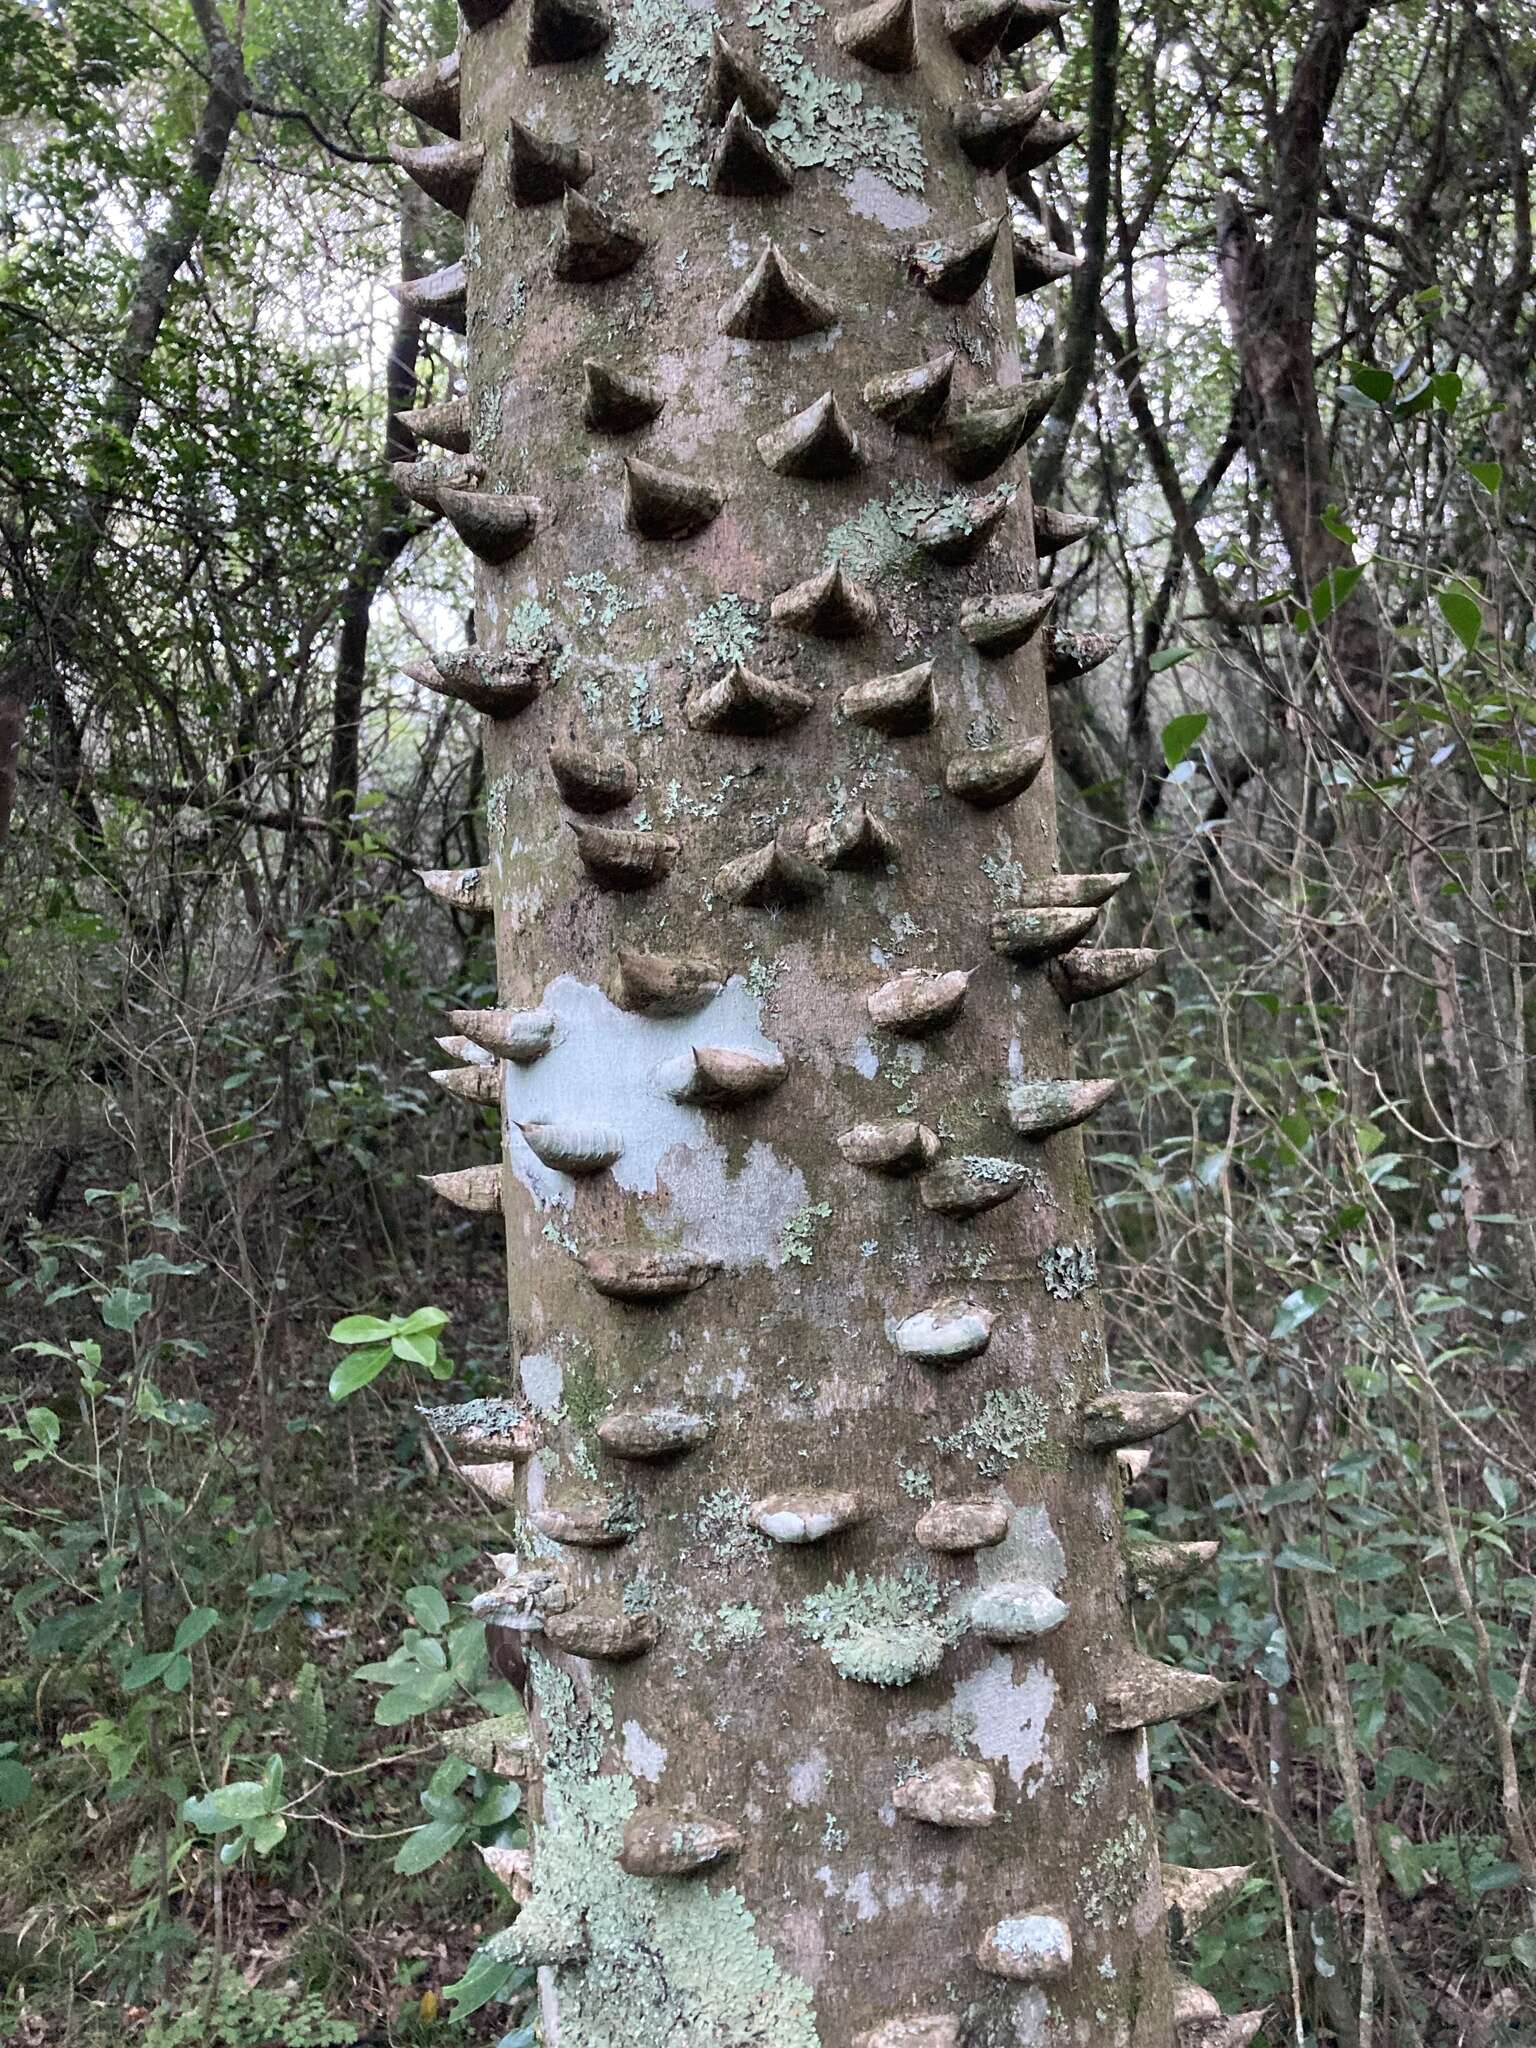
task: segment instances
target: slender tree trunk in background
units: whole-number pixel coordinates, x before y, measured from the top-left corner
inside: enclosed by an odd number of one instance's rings
[[[240,51],[228,34],[212,0],[198,0],[193,10],[204,35],[209,85],[187,169],[171,199],[165,226],[150,238],[133,283],[123,327],[112,361],[100,423],[78,459],[86,481],[53,545],[53,563],[33,630],[21,635],[0,664],[0,857],[8,839],[27,713],[35,699],[46,694],[54,706],[55,745],[61,753],[60,774],[67,788],[77,789],[83,774],[80,736],[74,726],[66,692],[71,643],[80,608],[87,602],[94,566],[133,461],[133,444],[145,398],[145,378],[178,276],[198,243],[237,121],[250,97]]]
[[[1229,2021],[1170,1973],[1143,1728],[1209,1702],[1215,1683],[1138,1657],[1132,1642],[1115,1451],[1185,1413],[1180,1397],[1109,1397],[1079,1115],[1100,1093],[1073,1082],[1066,996],[1100,992],[1147,960],[1074,951],[1114,879],[1057,875],[1045,681],[1067,665],[1037,598],[1013,297],[1004,167],[1011,153],[982,56],[1013,10],[918,5],[856,16],[743,6],[712,13],[634,0],[610,23],[580,0],[475,0],[462,46],[470,412],[484,494],[418,475],[479,555],[477,654],[439,658],[437,684],[485,707],[490,863],[462,892],[493,897],[502,1008],[453,1022],[503,1059],[504,1161],[443,1179],[445,1195],[506,1214],[516,1397],[440,1418],[450,1442],[501,1457],[477,1481],[510,1508],[519,1562],[482,1608],[522,1634],[533,1740],[531,1896],[499,1948],[538,1967],[548,2048],[1171,2047],[1252,2040],[1260,2015]]]

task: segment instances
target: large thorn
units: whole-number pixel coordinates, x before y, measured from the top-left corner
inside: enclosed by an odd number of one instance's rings
[[[528,61],[535,65],[576,61],[600,49],[612,36],[613,20],[597,0],[529,0],[527,39]]]
[[[1044,111],[1051,88],[1046,83],[1026,91],[963,101],[951,116],[954,135],[963,154],[976,168],[990,172],[1000,171],[1017,156],[1025,139]]]
[[[446,460],[440,457],[420,457],[412,462],[398,461],[390,465],[392,479],[397,490],[413,502],[433,511],[441,511],[440,496],[444,489],[474,489],[483,481],[483,466],[471,459]]]
[[[512,4],[512,0],[459,0],[459,9],[468,28],[473,31],[487,27],[504,15]]]
[[[1131,1733],[1148,1726],[1183,1718],[1207,1709],[1221,1697],[1225,1689],[1221,1681],[1207,1674],[1186,1672],[1135,1652],[1128,1652],[1107,1680],[1100,1704],[1100,1722],[1112,1732]]]
[[[743,1839],[738,1830],[723,1821],[649,1808],[635,1815],[626,1825],[618,1860],[625,1871],[634,1877],[674,1879],[699,1875],[739,1852]]]
[[[971,1302],[947,1299],[907,1316],[896,1326],[891,1339],[901,1354],[936,1369],[948,1369],[983,1354],[988,1346],[996,1316],[989,1310]]]
[[[1156,966],[1162,957],[1158,950],[1149,948],[1104,948],[1077,950],[1064,955],[1053,963],[1049,971],[1051,981],[1063,1003],[1069,1006],[1081,1001],[1101,998],[1126,986]]]
[[[990,386],[972,395],[962,412],[950,418],[943,440],[943,452],[953,471],[965,481],[975,481],[990,474],[1025,444],[1049,412],[1065,380],[1060,376],[1026,380],[1017,386]]]
[[[786,340],[833,327],[839,318],[835,302],[784,257],[777,247],[770,241],[740,286],[722,306],[716,320],[721,333],[738,338],[762,340]]]
[[[953,1022],[962,1009],[973,970],[942,971],[910,967],[872,991],[866,1002],[867,1013],[876,1027],[906,1037],[922,1037]]]
[[[712,887],[724,900],[746,907],[777,908],[798,906],[817,899],[828,887],[825,872],[781,833],[771,842],[725,863],[716,873]]]
[[[1016,0],[1000,37],[999,48],[1006,55],[1019,49],[1067,17],[1072,11],[1072,0]]]
[[[449,908],[477,918],[491,917],[494,909],[494,899],[489,872],[481,866],[461,869],[417,870],[417,877],[429,894]]]
[[[1179,2048],[1248,2048],[1268,2019],[1269,2009],[1265,2008],[1233,2016],[1191,2021],[1177,2029]]]
[[[552,1169],[576,1177],[587,1177],[607,1170],[623,1153],[623,1134],[611,1127],[566,1121],[533,1120],[516,1126],[528,1147],[543,1164]]]
[[[638,1249],[621,1246],[599,1246],[581,1255],[580,1263],[594,1289],[605,1297],[634,1304],[655,1304],[679,1298],[700,1289],[719,1273],[719,1263],[694,1252]]]
[[[561,224],[554,238],[552,260],[554,276],[568,282],[599,282],[629,271],[638,261],[646,246],[645,236],[628,220],[610,213],[568,185],[563,195]]]
[[[752,1526],[775,1543],[787,1546],[809,1546],[859,1525],[866,1513],[857,1496],[849,1491],[799,1491],[775,1493],[753,1502],[747,1517]]]
[[[1107,903],[1130,877],[1127,871],[1079,874],[1060,874],[1030,878],[1024,885],[1023,893],[1031,904],[1043,908],[1099,907]]]
[[[1081,1441],[1094,1448],[1108,1450],[1144,1443],[1181,1423],[1198,1405],[1199,1395],[1185,1391],[1157,1390],[1140,1392],[1112,1390],[1086,1402],[1081,1411]]]
[[[657,1086],[673,1100],[698,1107],[730,1109],[775,1091],[787,1077],[788,1065],[780,1052],[765,1056],[725,1047],[697,1046],[663,1065],[656,1075]]]
[[[1043,239],[1025,234],[1015,226],[1012,237],[1012,246],[1015,295],[1024,296],[1072,274],[1080,265],[1081,258],[1057,249]]]
[[[817,820],[808,827],[805,838],[805,851],[819,866],[835,871],[868,871],[891,868],[898,860],[897,844],[886,824],[861,802],[836,815]]]
[[[571,808],[588,815],[601,814],[623,805],[635,795],[638,785],[638,769],[627,757],[570,745],[552,745],[548,755],[552,776],[563,799]]]
[[[1005,216],[997,217],[946,241],[919,245],[908,253],[908,272],[937,302],[957,305],[974,297],[986,279]]]
[[[724,676],[691,691],[685,706],[685,721],[696,730],[741,736],[762,737],[781,732],[799,723],[813,709],[814,698],[787,681],[752,671],[735,662]]]
[[[1035,548],[1038,558],[1053,555],[1061,549],[1089,537],[1098,531],[1101,522],[1093,515],[1068,512],[1045,506],[1037,502],[1032,507]]]
[[[1054,1911],[1045,1910],[1013,1915],[997,1923],[984,1934],[977,1948],[976,1960],[983,1973],[1017,1982],[1036,1983],[1059,1980],[1070,1972],[1072,1963],[1072,1939],[1066,1920]]]
[[[509,124],[509,185],[514,205],[523,206],[537,205],[562,198],[566,190],[583,186],[592,176],[593,159],[587,151],[573,144],[542,138],[513,117]]]
[[[1038,965],[1073,947],[1091,931],[1099,916],[1096,908],[1067,909],[1036,908],[1031,906],[1005,909],[994,914],[990,933],[993,950],[1025,966]]]
[[[893,1790],[892,1803],[897,1811],[935,1828],[968,1830],[991,1826],[997,1817],[996,1786],[992,1772],[978,1760],[952,1754],[900,1781]]]
[[[976,1637],[1003,1647],[1017,1646],[1054,1631],[1067,1617],[1070,1607],[1048,1587],[1040,1584],[1000,1582],[986,1586],[973,1597],[968,1614],[969,1628]]]
[[[716,1426],[713,1417],[701,1412],[669,1407],[613,1411],[597,1426],[597,1437],[608,1455],[627,1461],[650,1462],[682,1455],[702,1447],[713,1436]]]
[[[392,161],[409,176],[426,196],[463,219],[467,215],[484,159],[483,147],[455,141],[448,141],[414,149],[390,143],[388,153]]]
[[[998,745],[953,756],[946,765],[944,779],[947,792],[975,808],[986,810],[1006,805],[1028,790],[1037,778],[1048,755],[1048,743],[1042,737],[1023,742]]]
[[[929,660],[908,669],[868,679],[845,690],[839,700],[842,713],[850,721],[895,736],[907,736],[929,730],[935,722],[937,708],[932,679],[933,663]]]
[[[1212,1993],[1189,1978],[1175,1977],[1172,2002],[1174,2027],[1181,2044],[1195,2037],[1195,2030],[1201,2031],[1222,2017],[1220,2005]]]
[[[1170,1921],[1170,1934],[1173,1941],[1180,1942],[1201,1925],[1221,1912],[1236,1899],[1255,1868],[1252,1864],[1201,1869],[1163,1863],[1160,1868],[1163,1894]]]
[[[496,1105],[501,1099],[500,1077],[495,1062],[456,1065],[450,1068],[429,1071],[429,1078],[446,1093],[461,1099],[488,1106]]]
[[[793,171],[787,160],[752,119],[739,99],[733,104],[712,151],[708,171],[709,190],[727,196],[758,197],[780,196],[793,188]]]
[[[629,1663],[647,1652],[656,1644],[657,1628],[654,1617],[647,1613],[602,1613],[584,1607],[545,1617],[544,1639],[563,1653],[602,1662]]]
[[[778,475],[817,479],[845,478],[862,467],[859,441],[830,390],[780,427],[758,437],[756,445],[761,461]]]
[[[924,1171],[938,1157],[940,1141],[936,1132],[921,1122],[909,1118],[886,1121],[861,1123],[841,1132],[836,1140],[840,1153],[847,1162],[873,1172],[900,1177]]]
[[[1010,1084],[1007,1094],[1008,1117],[1016,1133],[1037,1142],[1087,1121],[1115,1091],[1118,1083],[1109,1079],[1095,1080],[1068,1080],[1022,1081]]]
[[[760,126],[768,126],[778,115],[782,102],[781,91],[731,45],[717,26],[712,35],[710,60],[699,108],[699,118],[708,126],[718,128],[726,124],[733,107],[739,102],[749,117]]]
[[[534,1887],[533,1860],[531,1850],[504,1847],[477,1843],[478,1852],[490,1873],[507,1889],[516,1904],[525,1905],[532,1899]]]
[[[383,93],[415,118],[456,140],[461,137],[461,90],[459,57],[456,51],[425,65],[409,77],[386,80],[382,87]]]
[[[631,531],[650,540],[673,541],[688,539],[710,525],[724,507],[724,496],[711,485],[677,471],[630,456],[624,463],[624,522]]]
[[[547,669],[537,658],[516,650],[495,656],[477,648],[462,653],[405,665],[405,674],[435,693],[458,700],[495,719],[517,716],[535,702],[550,681]]]
[[[967,62],[978,63],[984,60],[998,45],[1013,12],[1015,0],[947,0],[943,13],[945,30],[956,53]]]
[[[618,1006],[636,1014],[673,1017],[694,1014],[718,996],[727,980],[724,967],[705,957],[658,955],[621,948],[617,950]]]
[[[599,887],[610,892],[623,893],[650,888],[668,877],[682,848],[679,838],[646,830],[604,827],[568,821],[576,840],[578,856],[587,874]]]
[[[1023,1162],[991,1155],[962,1155],[937,1165],[919,1180],[919,1193],[924,1206],[934,1213],[961,1218],[983,1213],[1008,1201],[1037,1182],[1036,1170]]]
[[[481,491],[441,490],[437,498],[442,511],[467,547],[482,561],[491,566],[500,566],[520,555],[534,540],[542,508],[537,500],[516,495]]]
[[[771,601],[772,622],[787,629],[822,638],[841,639],[858,637],[873,630],[879,621],[879,607],[871,591],[848,576],[840,559],[826,569],[781,593]]]
[[[397,421],[417,443],[423,442],[466,456],[472,451],[472,436],[469,402],[467,398],[459,398],[434,405],[400,411],[396,416]]]
[[[496,1462],[460,1466],[460,1475],[489,1501],[501,1505],[512,1505],[516,1500],[521,1478],[520,1468],[524,1461],[520,1456]],[[478,1596],[471,1604],[472,1611],[481,1611],[480,1602],[486,1596]]]
[[[583,419],[589,430],[610,434],[622,434],[634,431],[659,415],[666,403],[666,394],[660,385],[588,358],[583,365],[585,388]]]
[[[436,1194],[453,1205],[472,1213],[487,1214],[500,1212],[502,1170],[499,1165],[491,1164],[428,1175],[419,1176]]]
[[[1009,166],[1010,181],[1039,168],[1066,147],[1080,138],[1084,131],[1080,126],[1062,122],[1047,114],[1042,114],[1022,141]]]
[[[1220,1550],[1219,1541],[1209,1540],[1180,1543],[1145,1538],[1128,1547],[1127,1574],[1131,1591],[1137,1598],[1152,1598],[1214,1562]]]
[[[1106,662],[1122,645],[1123,635],[1103,633],[1079,633],[1053,628],[1047,637],[1045,645],[1046,677],[1048,685],[1059,686],[1085,675]]]
[[[946,2015],[924,2014],[890,2020],[856,2036],[852,2048],[960,2048],[961,2037],[959,2020]]]
[[[461,335],[467,333],[467,274],[464,262],[458,261],[423,277],[403,280],[391,288],[393,294],[402,305],[423,319],[434,321]]]
[[[911,539],[931,560],[946,566],[963,566],[976,558],[998,530],[1017,494],[1015,486],[1005,484],[983,497],[952,499],[922,521],[912,533]]]
[[[448,1021],[453,1030],[486,1052],[521,1065],[531,1064],[544,1056],[555,1043],[558,1021],[553,1012],[542,1008],[523,1009],[494,1008],[485,1010],[467,1009],[449,1011]]]
[[[1007,1534],[1011,1519],[1010,1504],[1005,1500],[984,1499],[967,1501],[938,1501],[925,1511],[916,1524],[915,1539],[921,1547],[945,1554],[959,1554],[996,1546]]]
[[[555,1504],[547,1501],[529,1511],[529,1522],[542,1537],[565,1546],[588,1549],[604,1549],[617,1547],[629,1541],[634,1529],[626,1504],[605,1500]]]
[[[917,56],[915,0],[875,0],[843,18],[835,28],[837,43],[857,60],[885,73],[900,73],[914,68]]]
[[[520,1459],[531,1457],[539,1442],[534,1420],[518,1405],[503,1398],[491,1397],[460,1403],[418,1407],[418,1411],[440,1441],[454,1456],[474,1455]]]
[[[956,354],[952,349],[926,363],[873,378],[864,384],[861,395],[866,406],[898,431],[925,436],[931,434],[943,415],[951,387]]]

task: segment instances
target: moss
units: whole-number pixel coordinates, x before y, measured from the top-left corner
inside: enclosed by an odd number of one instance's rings
[[[754,1931],[754,1918],[735,1889],[714,1890],[693,1881],[659,1882],[629,1877],[617,1862],[625,1826],[637,1809],[637,1792],[629,1776],[602,1772],[602,1756],[614,1721],[608,1684],[594,1679],[589,1700],[579,1698],[571,1681],[536,1652],[529,1653],[529,1675],[547,1737],[542,1822],[538,1830],[534,1895],[513,1927],[486,1944],[491,1955],[521,1962],[547,1961],[553,1972],[564,2037],[582,2048],[631,2048],[635,2042],[706,2042],[724,2048],[821,2048],[807,1986],[783,1969]]]
[[[1091,1243],[1062,1243],[1054,1245],[1041,1255],[1037,1264],[1048,1293],[1058,1300],[1077,1299],[1097,1283],[1096,1250]]]
[[[561,1397],[563,1410],[570,1426],[581,1437],[592,1435],[612,1405],[612,1394],[599,1378],[590,1360],[578,1360],[567,1365],[562,1376]]]
[[[933,1672],[957,1636],[962,1623],[941,1613],[942,1597],[937,1583],[926,1567],[910,1567],[899,1575],[876,1578],[850,1573],[840,1582],[830,1582],[785,1613],[789,1626],[810,1641],[824,1647],[835,1669],[847,1679],[882,1686],[901,1686]]]
[[[974,1458],[982,1476],[993,1477],[1022,1458],[1036,1459],[1049,1441],[1049,1413],[1042,1397],[1027,1389],[993,1389],[970,1420],[946,1435],[929,1439],[941,1455]]]

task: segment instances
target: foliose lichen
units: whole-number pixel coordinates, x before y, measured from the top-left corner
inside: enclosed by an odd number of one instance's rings
[[[1092,1243],[1058,1243],[1040,1255],[1037,1264],[1048,1293],[1058,1300],[1077,1299],[1097,1283],[1096,1249]]]
[[[989,1391],[976,1415],[950,1433],[930,1439],[939,1454],[974,1458],[981,1476],[995,1477],[1022,1457],[1035,1457],[1049,1441],[1049,1413],[1045,1402],[1038,1394],[1026,1389],[1006,1388]]]
[[[866,1577],[850,1572],[839,1582],[830,1582],[786,1612],[787,1624],[806,1639],[824,1647],[835,1669],[847,1679],[882,1686],[901,1686],[934,1672],[964,1624],[942,1613],[942,1597],[936,1580],[925,1567],[913,1566],[896,1576]]]

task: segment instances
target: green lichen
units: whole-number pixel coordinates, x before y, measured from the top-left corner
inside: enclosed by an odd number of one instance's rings
[[[930,1439],[938,1454],[974,1458],[981,1475],[994,1478],[1021,1458],[1035,1458],[1049,1441],[1049,1414],[1044,1400],[1032,1391],[1021,1389],[995,1389],[988,1393],[979,1410],[969,1421],[948,1434]]]
[[[701,656],[721,665],[745,661],[763,637],[762,607],[733,593],[724,593],[684,624],[690,646],[682,658],[692,668]]]
[[[1130,1925],[1145,1886],[1149,1862],[1150,1838],[1144,1822],[1134,1819],[1103,1846],[1079,1874],[1077,1881],[1078,1900],[1085,1920],[1106,1929]]]
[[[1092,1243],[1058,1243],[1039,1256],[1037,1264],[1048,1293],[1056,1299],[1075,1300],[1098,1283],[1096,1251]]]
[[[824,1647],[836,1671],[849,1680],[883,1686],[901,1686],[934,1672],[963,1624],[941,1613],[943,1595],[927,1567],[914,1566],[897,1575],[874,1578],[848,1573],[841,1582],[830,1582],[786,1612],[787,1624],[808,1640]]]
[[[505,643],[508,650],[537,655],[550,653],[558,649],[559,642],[554,630],[553,613],[534,598],[526,598],[518,604],[508,619],[505,631]]]
[[[602,1756],[613,1721],[609,1687],[597,1678],[587,1699],[537,1652],[529,1652],[530,1679],[547,1737],[533,1897],[513,1926],[484,1945],[490,1957],[521,1962],[549,1962],[564,2036],[586,2048],[632,2048],[635,2042],[707,2043],[716,2048],[821,2048],[807,1986],[781,1968],[771,1950],[755,1935],[753,1916],[736,1890],[631,1878],[618,1863],[624,1829],[637,1807],[636,1787],[627,1775],[602,1772]]]
[[[545,1240],[573,1256],[578,1256],[581,1248],[578,1240],[570,1233],[561,1229],[555,1222],[549,1221],[543,1227],[541,1233]]]
[[[722,1489],[701,1499],[685,1520],[685,1527],[694,1543],[702,1548],[704,1556],[690,1560],[698,1569],[730,1570],[767,1550],[769,1541],[747,1520],[752,1503],[748,1495],[735,1489]]]
[[[494,446],[500,428],[503,394],[499,386],[491,384],[483,388],[478,395],[474,407],[471,440],[475,453],[483,457],[488,456]]]
[[[511,776],[503,776],[495,779],[488,787],[486,799],[486,822],[488,832],[494,844],[503,838],[507,828],[512,782]]]
[[[660,729],[663,724],[663,715],[652,696],[652,682],[644,668],[638,666],[633,669],[627,697],[627,719],[631,730],[637,733]]]
[[[934,1488],[931,1476],[924,1468],[902,1467],[898,1475],[898,1482],[903,1493],[912,1500],[931,1501],[934,1495]]]
[[[577,597],[576,622],[583,628],[609,628],[622,615],[640,609],[638,601],[629,597],[600,570],[565,578],[562,588]]]
[[[829,530],[823,554],[827,566],[840,559],[851,574],[867,583],[898,574],[915,575],[927,561],[911,539],[920,524],[941,508],[946,500],[926,486],[898,482],[883,500],[870,500],[849,520]]]
[[[779,1247],[781,1261],[807,1266],[811,1265],[814,1249],[814,1234],[818,1222],[831,1218],[832,1208],[828,1202],[802,1205],[782,1226]]]

